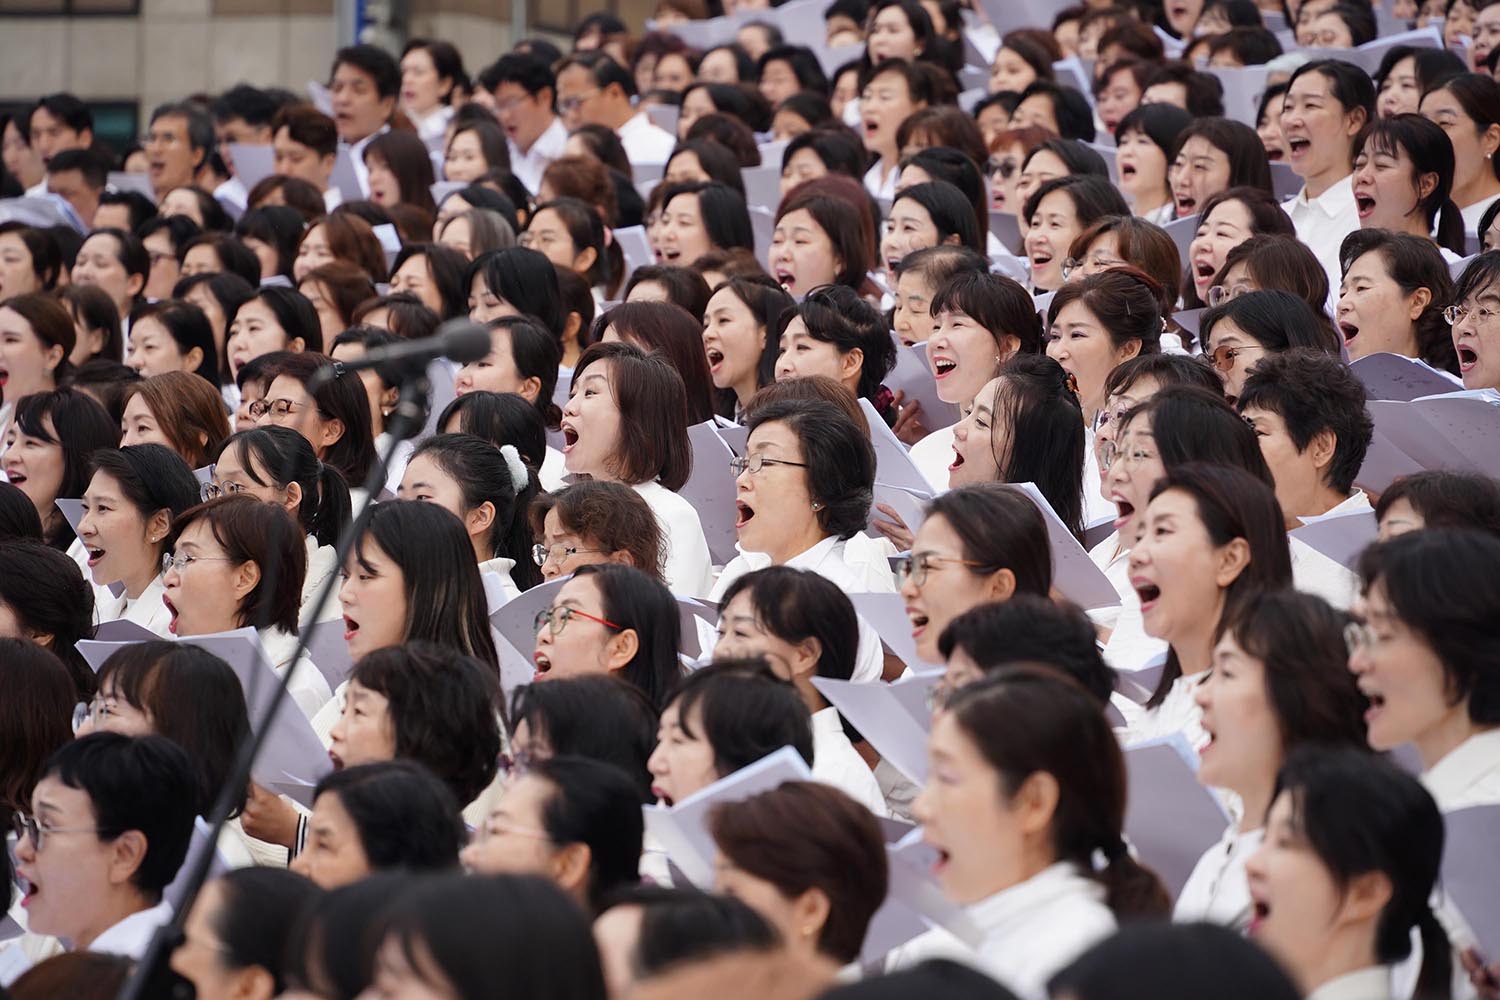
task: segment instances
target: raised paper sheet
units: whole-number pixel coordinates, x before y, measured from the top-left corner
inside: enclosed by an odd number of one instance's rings
[[[1145,742],[1124,750],[1129,790],[1125,823],[1127,837],[1144,865],[1156,872],[1174,898],[1179,893],[1203,853],[1221,838],[1230,820],[1215,796],[1197,781],[1197,757],[1180,733],[1162,739]]]

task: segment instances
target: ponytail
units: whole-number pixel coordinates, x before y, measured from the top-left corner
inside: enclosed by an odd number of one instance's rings
[[[1429,905],[1424,905],[1418,915],[1416,924],[1420,937],[1422,952],[1422,962],[1413,994],[1413,1000],[1450,1000],[1452,979],[1451,943],[1445,930],[1439,922]]]
[[[525,591],[543,582],[540,568],[532,557],[532,547],[535,540],[531,525],[530,512],[531,504],[542,491],[536,470],[525,464],[514,445],[502,445],[500,451],[510,473],[515,491],[515,501],[509,525],[501,535],[499,547],[516,563],[511,572],[511,579],[520,590]]]
[[[320,461],[316,480],[317,490],[316,503],[312,497],[304,495],[300,511],[302,523],[310,535],[322,546],[336,545],[340,534],[352,519],[352,504],[346,480],[338,468]]]
[[[1436,242],[1441,246],[1461,256],[1466,255],[1466,232],[1460,208],[1450,198],[1444,201],[1439,211],[1435,233]]]
[[[1171,900],[1159,877],[1140,864],[1130,853],[1122,838],[1116,838],[1116,846],[1103,850],[1106,863],[1096,874],[1096,878],[1105,886],[1107,904],[1121,923],[1132,920],[1158,918],[1171,910]]]

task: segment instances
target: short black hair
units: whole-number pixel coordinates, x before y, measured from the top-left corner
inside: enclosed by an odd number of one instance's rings
[[[227,872],[215,882],[220,890],[220,907],[212,919],[214,930],[223,946],[222,959],[231,969],[259,967],[270,974],[274,991],[278,994],[288,988],[283,975],[285,957],[298,914],[322,893],[313,882],[285,869],[252,866]]]
[[[632,778],[617,766],[582,756],[558,755],[532,764],[528,773],[549,783],[554,789],[541,809],[542,825],[555,847],[581,842],[589,848],[590,866],[587,890],[591,906],[597,913],[604,899],[617,890],[638,883],[644,817]]]
[[[349,767],[326,775],[316,786],[314,798],[334,794],[356,828],[365,855],[372,870],[394,869],[437,870],[456,868],[460,849],[468,842],[468,833],[460,814],[460,807],[448,786],[417,762],[401,759]]]
[[[1383,521],[1393,505],[1400,500],[1405,500],[1423,519],[1425,527],[1467,527],[1483,530],[1500,537],[1500,480],[1480,474],[1445,470],[1426,470],[1399,478],[1380,495],[1375,507],[1376,521]]]
[[[187,102],[168,102],[156,107],[151,114],[150,123],[154,124],[158,120],[165,117],[180,117],[184,119],[190,146],[196,151],[203,151],[205,159],[214,152],[216,145],[216,138],[213,127],[213,123],[207,112],[199,105]],[[196,165],[201,166],[202,160]]]
[[[510,82],[520,86],[529,94],[536,97],[543,89],[556,93],[556,76],[546,61],[532,54],[512,52],[502,56],[479,74],[478,80],[487,90],[494,91],[500,84]]]
[[[556,67],[559,74],[571,67],[578,66],[587,70],[598,87],[603,90],[612,85],[618,85],[626,97],[634,98],[637,94],[637,89],[633,75],[604,51],[592,51],[572,54]]]
[[[769,422],[783,422],[796,438],[802,451],[809,495],[822,508],[816,511],[819,524],[824,531],[841,539],[847,539],[862,530],[868,521],[875,477],[875,457],[866,428],[858,426],[838,407],[822,400],[785,399],[757,408],[747,419],[748,433]]]
[[[1017,106],[1033,96],[1045,96],[1052,105],[1061,137],[1086,142],[1093,142],[1096,136],[1092,107],[1084,96],[1077,89],[1050,81],[1038,79],[1026,87],[1017,102]]]
[[[338,49],[329,73],[332,78],[339,66],[346,63],[369,75],[376,85],[378,96],[383,99],[397,97],[401,81],[401,71],[395,58],[383,48],[369,44],[359,44]]]
[[[859,636],[859,619],[848,595],[828,578],[812,571],[783,566],[772,566],[737,577],[724,591],[719,602],[721,610],[739,593],[747,593],[757,622],[769,633],[789,643],[799,643],[809,638],[816,638],[820,648],[817,676],[843,680],[851,679],[857,663]]]
[[[1055,603],[1045,597],[1032,594],[1017,594],[1006,602],[983,604],[954,618],[939,636],[939,652],[945,660],[961,650],[985,673],[1016,662],[1033,662],[1055,667],[1083,685],[1103,705],[1108,705],[1114,686],[1114,672],[1103,660],[1092,623],[1082,611],[1071,605]]]
[[[100,154],[88,149],[68,149],[55,152],[47,163],[46,172],[50,175],[76,170],[80,173],[85,184],[92,190],[98,191],[106,187],[109,164]]]
[[[96,835],[102,840],[112,840],[129,831],[139,831],[147,841],[146,851],[129,881],[150,901],[158,901],[184,861],[193,832],[195,810],[200,798],[196,775],[186,752],[167,738],[153,735],[134,737],[100,731],[61,746],[50,758],[42,774],[88,795],[96,822]]]
[[[131,233],[147,220],[158,214],[157,206],[148,198],[138,191],[130,190],[121,191],[105,190],[100,196],[100,206],[120,204],[125,205],[129,212],[129,224]]]
[[[697,889],[641,886],[615,896],[610,902],[616,906],[635,906],[641,909],[640,929],[631,959],[632,970],[638,979],[650,977],[690,961],[703,961],[722,954],[750,952],[769,953],[780,945],[780,937],[760,913],[741,900],[732,896],[703,892]]]
[[[791,745],[810,767],[814,761],[810,712],[793,685],[777,677],[762,658],[721,660],[687,675],[670,699],[678,706],[679,726],[692,737],[704,739],[713,750],[715,770],[722,778],[785,746]],[[690,718],[696,708],[701,734],[693,733]]]
[[[1283,419],[1292,442],[1299,452],[1306,449],[1315,435],[1327,429],[1336,435],[1337,443],[1328,474],[1328,485],[1346,495],[1352,488],[1373,437],[1373,421],[1366,409],[1367,393],[1362,381],[1339,359],[1314,349],[1298,348],[1265,357],[1251,369],[1236,405],[1242,413],[1251,408],[1277,413]]]
[[[223,124],[239,119],[252,126],[269,127],[273,118],[282,105],[274,94],[246,83],[240,83],[224,91],[210,106],[210,113],[216,122]]]
[[[584,675],[552,681],[517,686],[511,693],[508,726],[513,735],[520,722],[525,721],[533,739],[540,739],[554,754],[587,757],[620,767],[633,781],[639,803],[655,802],[647,762],[656,744],[657,710],[639,688],[611,675]]]
[[[65,92],[59,92],[41,97],[30,112],[26,114],[24,128],[19,116],[14,120],[29,142],[31,120],[37,109],[44,109],[75,132],[92,131],[94,127],[94,120],[92,112],[85,103],[73,94]]]

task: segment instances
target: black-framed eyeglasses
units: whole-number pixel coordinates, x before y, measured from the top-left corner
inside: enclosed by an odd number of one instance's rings
[[[248,407],[248,411],[251,416],[258,419],[269,413],[280,417],[289,416],[298,409],[314,405],[306,402],[300,402],[285,398],[279,398],[274,400],[261,399],[251,402]]]
[[[538,567],[545,566],[549,560],[560,565],[573,555],[580,554],[598,554],[603,550],[596,550],[582,549],[575,546],[564,545],[559,543],[549,547],[540,543],[532,545],[531,553],[534,562]]]
[[[97,827],[52,828],[42,826],[33,816],[18,813],[13,816],[13,825],[18,841],[24,837],[29,838],[34,850],[39,853],[43,850],[48,837],[55,835],[86,833],[101,835],[105,832]]]
[[[781,465],[803,468],[809,467],[807,463],[771,458],[758,453],[747,456],[734,456],[729,461],[729,467],[736,477],[748,470],[753,475],[758,475],[765,467]]]

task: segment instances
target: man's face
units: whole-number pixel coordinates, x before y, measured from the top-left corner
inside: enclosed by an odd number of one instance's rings
[[[388,122],[395,104],[395,96],[381,97],[375,79],[363,70],[349,63],[341,63],[336,66],[330,85],[333,113],[340,138],[347,143],[356,143],[375,133]]]
[[[173,188],[192,184],[197,169],[206,154],[204,150],[195,149],[190,141],[187,118],[179,115],[164,115],[151,123],[143,144],[148,161],[148,174],[158,198],[164,197]]]
[[[528,150],[537,139],[551,124],[553,118],[552,103],[552,91],[543,88],[537,95],[530,95],[522,85],[512,82],[503,82],[494,91],[494,107],[499,121],[511,141],[524,150]]]
[[[601,113],[603,93],[589,69],[575,65],[567,68],[558,77],[558,108],[566,126],[571,130],[585,124],[604,124]]]
[[[61,197],[70,204],[85,226],[91,226],[98,207],[100,192],[89,187],[85,181],[81,170],[68,170],[59,172],[49,172],[46,179],[48,191]]]
[[[219,154],[231,171],[235,170],[229,146],[233,144],[256,145],[269,145],[272,141],[272,132],[269,125],[252,126],[242,118],[237,117],[225,121],[215,120],[216,143]]]
[[[320,157],[316,150],[291,138],[288,128],[284,126],[276,132],[273,144],[273,165],[276,173],[301,179],[313,184],[321,191],[327,189],[335,158],[333,154]]]
[[[93,137],[90,130],[76,131],[44,108],[38,107],[33,113],[31,119],[31,146],[41,157],[45,165],[56,152],[71,149],[86,149],[91,145]]]

